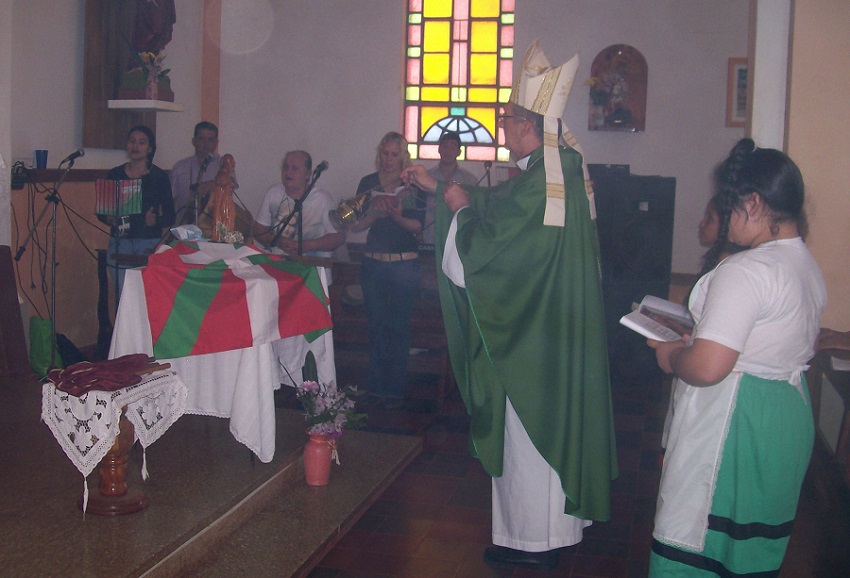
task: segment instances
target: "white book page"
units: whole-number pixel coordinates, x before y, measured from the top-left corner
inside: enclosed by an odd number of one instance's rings
[[[647,317],[638,311],[634,311],[620,318],[620,323],[625,326],[648,338],[660,341],[677,341],[683,337],[673,330]]]
[[[649,310],[660,313],[672,318],[681,323],[689,327],[693,327],[693,320],[688,309],[683,305],[676,303],[651,295],[647,295],[641,302],[640,307],[649,309]]]

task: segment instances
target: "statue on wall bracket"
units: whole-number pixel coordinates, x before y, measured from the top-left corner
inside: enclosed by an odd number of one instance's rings
[[[174,101],[167,70],[162,67],[162,61],[165,57],[164,48],[172,39],[173,26],[176,21],[176,11],[174,0],[136,0],[121,3],[121,33],[126,40],[128,56],[126,60],[126,67],[121,73],[117,98],[122,99],[136,99],[153,98],[157,100]],[[132,26],[129,38],[124,31]]]
[[[589,106],[588,131],[616,131],[639,132],[645,131],[646,103],[648,70],[646,60],[638,50],[626,44],[615,44],[604,49],[595,58],[591,67],[591,78],[586,81],[589,88],[590,101]]]

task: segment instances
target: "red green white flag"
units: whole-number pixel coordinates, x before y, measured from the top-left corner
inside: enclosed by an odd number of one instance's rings
[[[278,256],[265,253],[252,246],[177,241],[171,246],[162,246],[150,258],[142,274],[155,357],[163,359],[241,349],[301,334],[311,341],[332,327],[328,303],[317,269],[312,266],[285,260]]]

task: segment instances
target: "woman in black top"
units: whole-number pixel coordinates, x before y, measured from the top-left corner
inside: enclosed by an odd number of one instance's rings
[[[354,232],[369,229],[360,274],[368,321],[369,349],[370,354],[368,392],[382,400],[387,408],[400,407],[405,393],[410,342],[410,320],[414,304],[419,292],[420,280],[417,236],[421,233],[425,208],[424,196],[419,189],[405,188],[400,178],[402,170],[411,164],[406,141],[398,132],[390,132],[383,137],[377,149],[376,164],[377,172],[362,178],[356,193],[372,192],[368,213],[353,227]]]
[[[137,125],[130,129],[126,147],[128,162],[111,169],[107,175],[107,179],[116,181],[134,179],[141,179],[142,199],[142,213],[118,218],[99,215],[101,221],[111,226],[111,237],[108,250],[108,262],[113,271],[117,273],[113,278],[117,284],[117,293],[119,297],[124,278],[124,269],[134,266],[116,263],[115,255],[144,255],[153,253],[163,234],[163,230],[171,227],[176,221],[170,182],[167,173],[152,163],[156,148],[156,137],[151,129],[143,125]]]

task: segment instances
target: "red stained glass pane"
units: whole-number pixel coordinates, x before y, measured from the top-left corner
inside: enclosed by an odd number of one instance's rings
[[[499,64],[499,86],[512,86],[512,61],[508,60],[501,60]]]
[[[496,158],[496,149],[488,146],[478,146],[468,145],[466,148],[466,160],[473,161],[494,161]]]
[[[454,9],[453,18],[456,20],[467,20],[469,16],[469,0],[454,0]]]
[[[421,25],[409,25],[408,28],[408,44],[411,46],[421,46]]]
[[[406,80],[408,84],[418,85],[420,82],[420,77],[421,67],[419,59],[408,59],[407,62],[408,67],[407,74],[407,80]]]
[[[466,43],[461,43],[455,42],[453,46],[452,73],[452,86],[463,86],[467,84],[467,47]]]
[[[419,109],[417,106],[407,106],[405,113],[405,139],[411,143],[418,141],[417,127],[418,129]]]
[[[514,44],[514,27],[509,25],[507,26],[503,26],[501,30],[501,43],[502,47],[512,47]]]

